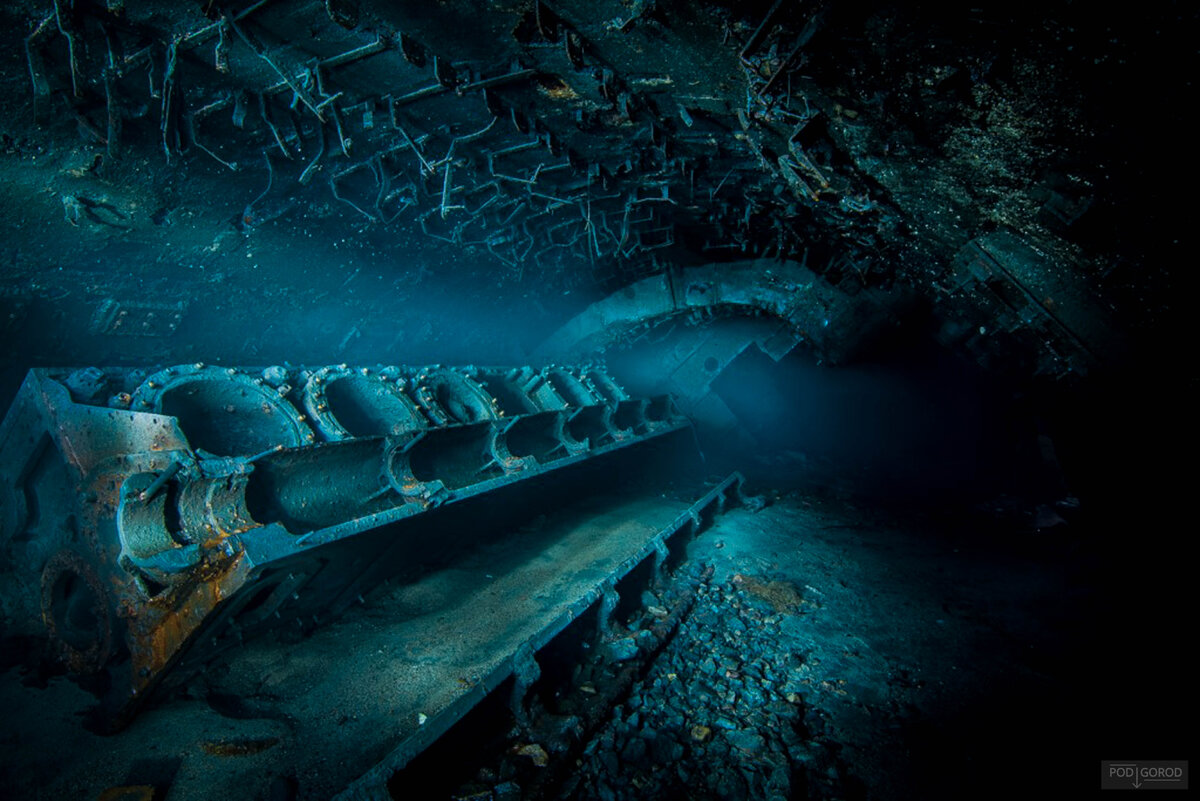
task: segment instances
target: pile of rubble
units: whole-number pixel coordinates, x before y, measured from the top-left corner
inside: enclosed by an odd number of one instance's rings
[[[788,580],[735,573],[721,580],[708,566],[642,596],[642,610],[599,647],[584,646],[592,655],[570,671],[570,679],[505,735],[503,742],[491,741],[491,757],[470,766],[447,760],[442,767],[472,777],[443,796],[463,801],[515,801],[519,799],[740,799],[837,798],[853,796],[863,783],[848,774],[827,731],[826,713],[805,701],[824,689],[798,647],[806,608],[812,606]],[[477,744],[454,747],[460,757]],[[412,788],[412,772],[402,784]]]
[[[786,648],[799,624],[802,601],[792,585],[782,581],[764,581],[735,574],[728,582],[701,584],[694,608],[642,680],[585,747],[577,771],[562,788],[560,798],[623,798],[768,799],[840,797],[845,781],[833,751],[812,734],[822,726],[820,715],[804,703],[813,683],[803,655]]]

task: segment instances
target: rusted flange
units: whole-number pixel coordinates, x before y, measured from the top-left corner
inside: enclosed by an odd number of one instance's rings
[[[311,422],[327,440],[335,441],[365,436],[395,436],[419,431],[428,427],[428,423],[414,402],[406,395],[397,382],[367,368],[352,369],[345,366],[322,367],[311,374],[302,392],[302,402]]]
[[[220,456],[250,456],[278,446],[293,447],[314,441],[315,436],[294,407],[264,380],[241,371],[197,363],[167,368],[147,378],[132,395],[130,408],[135,411],[147,411],[176,417],[192,448]]]
[[[432,418],[442,425],[463,425],[500,418],[497,401],[473,379],[452,370],[443,369],[417,375],[417,390],[419,399]]]

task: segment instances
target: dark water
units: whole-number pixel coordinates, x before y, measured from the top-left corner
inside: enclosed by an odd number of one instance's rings
[[[755,349],[745,352],[713,385],[763,447],[765,456],[777,455],[781,463],[800,462],[848,478],[858,492],[891,498],[982,492],[987,485],[1005,481],[1010,470],[1012,429],[1021,425],[1002,399],[990,395],[986,386],[962,364],[929,346],[877,361],[836,368],[821,366],[810,355],[795,351],[777,364]]]

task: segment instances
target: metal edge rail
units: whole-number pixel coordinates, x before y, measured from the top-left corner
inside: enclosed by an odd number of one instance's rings
[[[335,801],[369,801],[388,796],[384,787],[392,776],[443,735],[473,708],[510,678],[517,678],[515,693],[523,693],[537,676],[525,675],[536,655],[593,605],[599,604],[602,615],[599,626],[606,629],[615,604],[603,600],[614,596],[618,582],[651,559],[655,575],[660,575],[665,569],[669,555],[687,545],[675,536],[686,530],[689,539],[699,534],[706,525],[706,516],[722,514],[733,501],[752,509],[762,508],[762,497],[744,495],[744,476],[735,471],[695,501],[671,522],[649,538],[637,552],[623,561],[603,580],[570,603],[557,617],[505,658],[487,675],[434,715],[396,746],[381,760],[335,797]]]

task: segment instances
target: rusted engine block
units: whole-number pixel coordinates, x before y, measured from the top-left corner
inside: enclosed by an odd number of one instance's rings
[[[326,621],[397,570],[396,551],[412,518],[680,430],[689,425],[668,396],[633,400],[601,368],[407,368],[403,367],[227,368],[196,364],[147,373],[123,369],[31,370],[0,429],[0,594],[6,635],[47,635],[59,658],[101,690],[103,719],[120,727],[163,677],[185,675],[215,654],[270,626],[309,626]]]

